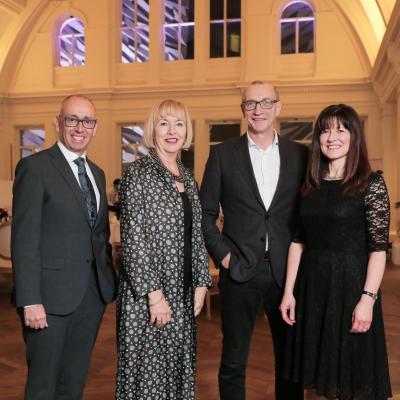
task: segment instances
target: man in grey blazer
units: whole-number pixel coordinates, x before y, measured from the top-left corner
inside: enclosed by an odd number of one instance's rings
[[[92,351],[106,304],[115,299],[115,281],[111,261],[111,249],[108,243],[109,229],[104,171],[86,158],[86,151],[96,131],[97,125],[94,105],[90,99],[82,95],[73,95],[63,99],[60,112],[54,121],[59,137],[58,142],[50,148],[23,159],[17,165],[13,191],[12,258],[15,300],[22,322],[28,368],[28,375],[25,393],[26,400],[77,400],[82,398]]]
[[[203,178],[200,195],[203,211],[203,230],[207,248],[216,265],[220,270],[221,313],[223,340],[223,346],[219,377],[220,399],[225,400],[245,400],[245,375],[252,332],[259,308],[263,307],[269,320],[274,346],[276,374],[275,394],[278,400],[294,400],[303,398],[302,387],[285,381],[283,377],[283,365],[285,345],[285,327],[278,308],[281,300],[289,242],[295,228],[299,190],[305,171],[307,156],[306,148],[277,135],[273,125],[282,108],[275,87],[263,81],[254,81],[243,93],[241,108],[248,125],[247,133],[240,137],[212,147]],[[224,217],[224,225],[221,234],[215,225],[221,205]]]

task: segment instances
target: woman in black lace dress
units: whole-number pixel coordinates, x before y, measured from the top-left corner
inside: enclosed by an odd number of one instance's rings
[[[359,116],[350,106],[340,104],[327,107],[320,114],[315,125],[307,174],[302,193],[299,229],[290,246],[287,275],[284,296],[280,307],[283,319],[292,327],[288,346],[286,371],[289,379],[303,383],[305,388],[314,389],[321,398],[347,400],[385,400],[391,395],[381,302],[379,290],[385,266],[389,226],[389,203],[386,187],[382,176],[372,172],[368,160],[365,138]]]

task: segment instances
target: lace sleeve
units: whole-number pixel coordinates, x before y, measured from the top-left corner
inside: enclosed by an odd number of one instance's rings
[[[369,185],[366,191],[365,200],[365,213],[367,230],[368,248],[369,252],[378,251],[386,251],[388,247],[390,212],[389,200],[385,183],[383,177],[377,174],[373,174],[370,179]]]

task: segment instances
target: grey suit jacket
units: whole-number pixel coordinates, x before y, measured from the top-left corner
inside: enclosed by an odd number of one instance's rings
[[[282,287],[285,275],[288,249],[296,223],[299,191],[305,172],[308,150],[303,146],[279,136],[280,170],[277,187],[269,209],[266,210],[260,196],[253,171],[248,148],[247,134],[212,147],[205,171],[200,192],[203,214],[203,231],[207,248],[217,267],[227,253],[231,251],[230,275],[235,281],[244,282],[252,278],[255,272],[255,267],[263,258],[265,251],[265,239],[268,232],[269,247],[272,269],[276,282]],[[221,235],[214,223],[218,216],[220,203],[224,214],[224,225]]]
[[[91,228],[84,198],[78,183],[68,163],[58,146],[55,145],[49,149],[23,159],[17,164],[13,193],[12,241],[11,245],[16,307],[34,304],[43,304],[47,313],[63,315],[72,312],[80,303],[85,293],[92,263],[96,264],[100,292],[105,303],[111,302],[115,297],[115,281],[112,267],[111,248],[109,244],[109,227],[105,186],[105,177],[103,171],[93,163],[88,160],[100,193],[100,201],[99,210],[95,226]]]

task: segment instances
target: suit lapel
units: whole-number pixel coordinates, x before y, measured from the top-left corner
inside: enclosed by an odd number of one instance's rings
[[[81,189],[74,175],[70,166],[56,143],[50,150],[51,151],[52,161],[55,167],[59,172],[62,176],[70,188],[77,201],[82,212],[89,225],[90,225],[89,217],[87,208],[85,200]]]
[[[236,153],[235,155],[237,163],[238,168],[242,174],[246,183],[248,184],[251,190],[254,194],[257,200],[262,207],[266,212],[265,207],[259,192],[253,169],[251,162],[248,146],[247,134],[243,134],[239,140],[236,146]]]
[[[106,206],[106,198],[105,188],[103,184],[102,176],[101,176],[99,168],[92,162],[87,158],[87,162],[94,177],[96,185],[99,191],[99,206],[96,220],[95,225],[102,219],[100,215],[101,214],[103,214],[105,210],[109,211],[108,210]]]
[[[279,145],[280,167],[278,181],[276,189],[269,208],[271,209],[279,199],[280,192],[284,183],[288,178],[289,180],[288,173],[288,161],[290,158],[289,152],[285,140],[279,137],[279,142],[278,147]]]

